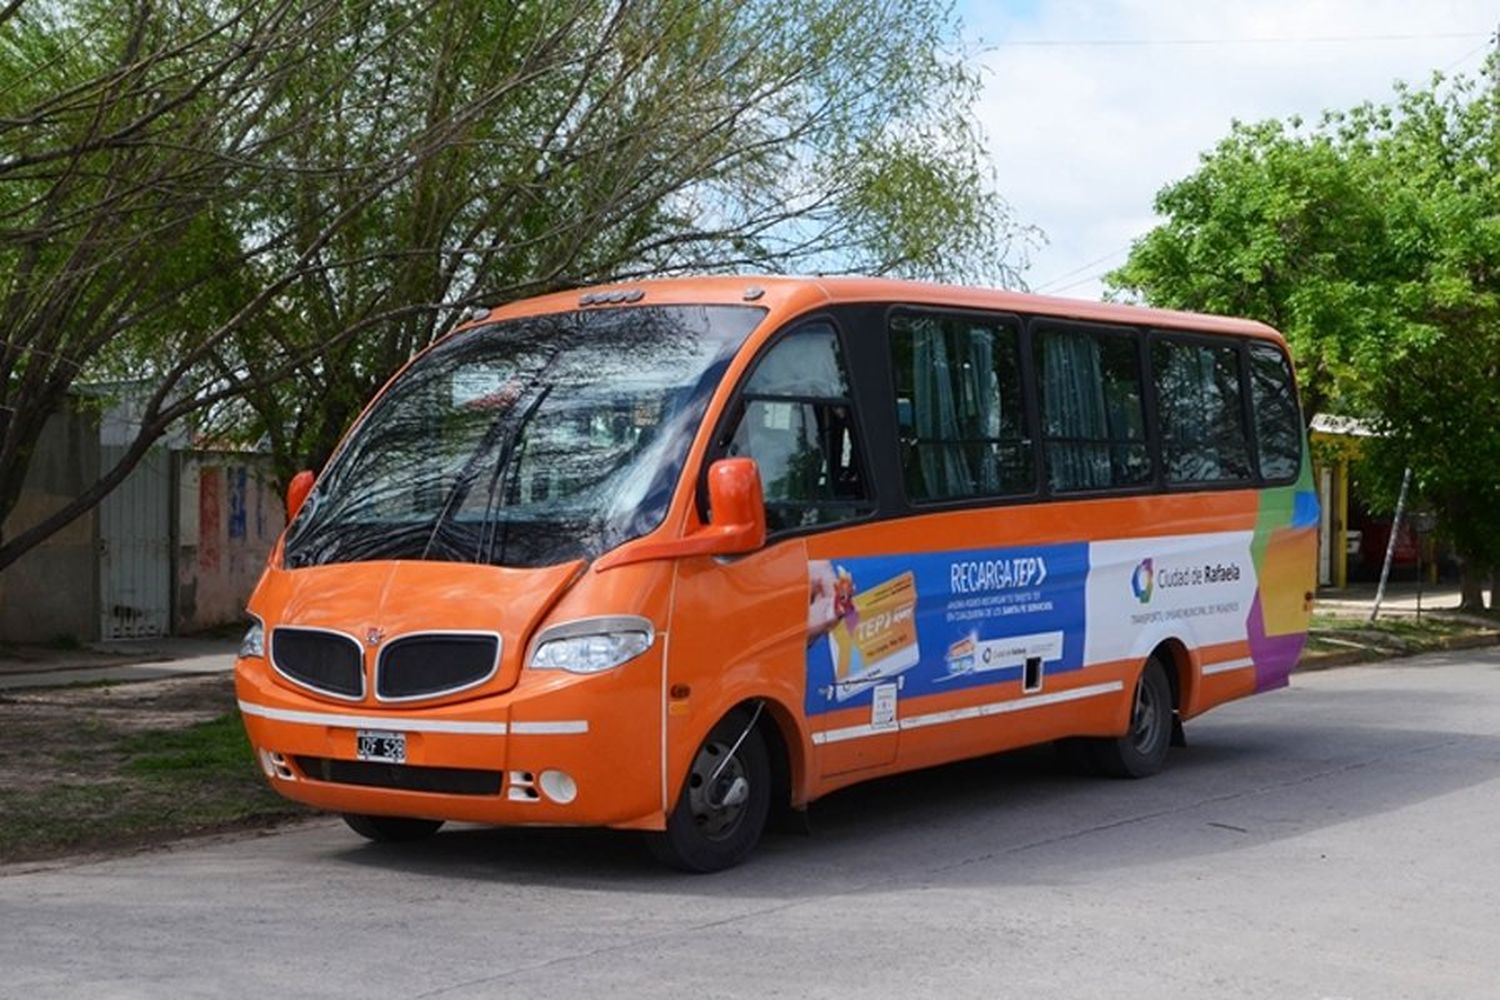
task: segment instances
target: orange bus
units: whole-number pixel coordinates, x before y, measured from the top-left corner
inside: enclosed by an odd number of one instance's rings
[[[1258,322],[881,279],[680,279],[551,295],[496,308],[420,353],[368,406],[321,474],[299,473],[288,489],[289,523],[248,606],[254,621],[236,665],[237,700],[260,763],[280,794],[340,814],[370,839],[416,839],[453,820],[492,824],[593,825],[644,831],[658,857],[691,872],[724,869],[747,856],[773,810],[798,810],[834,790],[869,778],[1052,740],[1089,770],[1135,778],[1160,770],[1185,721],[1227,700],[1284,685],[1304,643],[1312,596],[1318,514],[1292,368],[1281,336]]]

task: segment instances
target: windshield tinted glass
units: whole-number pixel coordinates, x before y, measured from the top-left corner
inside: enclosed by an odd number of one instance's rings
[[[341,449],[288,533],[284,560],[289,567],[375,559],[410,559],[538,566],[595,556],[660,524],[704,409],[736,350],[765,313],[763,309],[728,305],[622,308],[549,315],[499,323],[453,336],[421,357],[387,391]]]

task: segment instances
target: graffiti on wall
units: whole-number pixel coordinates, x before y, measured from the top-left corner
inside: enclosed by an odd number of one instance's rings
[[[248,455],[201,453],[186,459],[182,470],[182,514],[179,524],[178,593],[177,602],[179,629],[187,632],[242,619],[244,604],[283,525],[280,499],[270,483],[266,463]]]

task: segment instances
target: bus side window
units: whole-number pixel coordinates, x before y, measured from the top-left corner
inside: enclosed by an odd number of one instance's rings
[[[1302,425],[1291,371],[1282,352],[1268,344],[1252,343],[1249,347],[1251,389],[1259,446],[1259,471],[1267,481],[1278,481],[1294,479],[1300,470]]]
[[[756,459],[765,493],[768,528],[773,531],[839,522],[869,513],[873,508],[855,437],[853,405],[834,329],[826,323],[813,323],[781,339],[761,358],[741,393],[742,412],[725,454]]]
[[[1147,444],[1136,338],[1131,334],[1045,329],[1038,334],[1036,354],[1048,482],[1054,492],[1141,486],[1151,479],[1151,463]]]
[[[1251,479],[1249,446],[1241,397],[1238,350],[1233,343],[1211,344],[1162,338],[1154,342],[1151,353],[1157,392],[1162,454],[1168,484],[1239,482]]]
[[[900,313],[891,319],[890,338],[897,409],[898,443],[907,496],[913,503],[1022,494],[1034,489],[1032,445],[1025,428],[1018,327],[1012,320]]]

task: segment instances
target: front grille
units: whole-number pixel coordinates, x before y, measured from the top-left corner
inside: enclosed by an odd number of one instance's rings
[[[363,650],[354,638],[339,633],[314,629],[279,626],[273,629],[271,639],[271,660],[277,670],[292,680],[311,689],[345,698],[358,699],[364,695]]]
[[[481,634],[436,633],[400,637],[389,642],[381,651],[377,668],[376,693],[383,700],[400,700],[428,697],[476,686],[492,676],[497,666],[500,644],[498,636]]]
[[[485,770],[406,765],[305,756],[295,756],[296,765],[308,779],[333,783],[407,791],[428,792],[461,795],[498,795],[502,787],[503,772]]]

